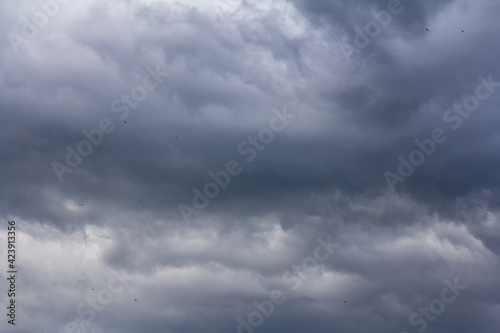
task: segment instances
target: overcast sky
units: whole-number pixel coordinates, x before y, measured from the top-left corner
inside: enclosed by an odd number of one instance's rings
[[[2,332],[225,333],[371,332],[498,333],[500,326],[500,71],[500,2],[496,0],[147,0],[46,0],[0,1],[0,193],[2,277]],[[16,326],[7,324],[7,221],[16,220],[17,236]]]

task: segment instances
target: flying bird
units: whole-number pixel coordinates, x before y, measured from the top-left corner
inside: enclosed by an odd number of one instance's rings
[[[347,302],[348,301],[343,302],[346,304]]]
[[[137,302],[137,299],[135,299],[135,302]]]
[[[431,31],[427,28],[424,30],[429,31]]]
[[[140,202],[143,202],[143,200],[140,200]]]
[[[122,121],[126,124],[128,123],[124,120]]]
[[[464,30],[461,30],[462,33],[464,33]]]
[[[178,139],[177,135],[175,138],[176,139]]]
[[[79,204],[82,206],[84,206],[84,204],[82,203]]]

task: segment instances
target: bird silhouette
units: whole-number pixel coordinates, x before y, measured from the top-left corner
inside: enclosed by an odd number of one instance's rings
[[[79,204],[82,206],[84,206],[84,204],[82,203]]]
[[[124,120],[122,121],[126,124],[128,123]]]
[[[178,139],[177,135],[175,138],[176,139]]]
[[[464,30],[461,30],[462,33],[464,33]]]
[[[135,299],[135,302],[137,302],[137,299]]]
[[[429,31],[431,31],[427,28],[424,30]]]
[[[343,302],[346,303],[347,303],[347,301]]]

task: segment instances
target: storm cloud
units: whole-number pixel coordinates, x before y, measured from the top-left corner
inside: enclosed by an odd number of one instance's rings
[[[16,221],[18,266],[15,327],[2,319],[2,331],[37,332],[346,332],[472,332],[497,333],[500,326],[499,264],[500,246],[500,139],[499,1],[491,0],[373,0],[218,0],[6,1],[0,3],[0,158],[0,208],[5,227],[0,233],[2,258],[7,258],[7,221]],[[2,303],[5,309],[10,299],[3,292]],[[1,277],[7,281],[6,265]]]

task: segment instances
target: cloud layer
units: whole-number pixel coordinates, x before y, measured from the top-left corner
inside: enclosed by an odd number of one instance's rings
[[[0,6],[2,43],[0,49],[0,205],[4,221],[16,220],[19,266],[16,327],[2,321],[1,326],[21,332],[257,332],[498,332],[500,313],[498,290],[500,243],[499,157],[500,85],[498,30],[500,3],[494,0],[398,1],[275,0],[161,1],[45,1],[4,1]],[[6,244],[7,230],[0,237]]]

